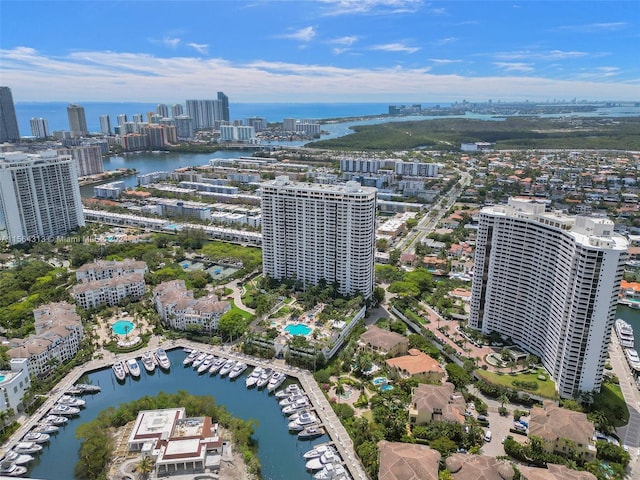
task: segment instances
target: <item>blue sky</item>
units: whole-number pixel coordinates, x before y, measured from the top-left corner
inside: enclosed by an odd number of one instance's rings
[[[0,84],[11,87],[15,101],[106,101],[181,102],[188,98],[213,98],[220,89],[234,102],[427,102],[506,100],[640,100],[640,1],[465,1],[427,2],[419,0],[177,1],[150,0],[108,1],[58,1],[0,0]]]

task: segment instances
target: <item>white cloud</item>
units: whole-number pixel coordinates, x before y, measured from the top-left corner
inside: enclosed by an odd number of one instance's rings
[[[279,38],[284,38],[296,40],[303,42],[309,42],[316,36],[316,32],[313,26],[309,26],[292,33],[284,34],[280,35]]]
[[[394,52],[403,52],[413,54],[421,49],[417,47],[411,47],[406,45],[402,43],[390,43],[386,44],[375,45],[369,48],[372,50]]]
[[[609,22],[607,23],[595,23],[575,25],[567,25],[559,27],[559,30],[580,33],[594,33],[616,31],[624,29],[630,25],[626,22]]]
[[[359,36],[344,36],[342,37],[336,38],[329,41],[329,43],[341,45],[351,46],[359,40]]]
[[[456,37],[446,37],[434,41],[431,43],[437,46],[443,46],[454,42],[458,40]]]
[[[145,54],[102,51],[85,51],[52,58],[29,47],[0,50],[3,84],[11,86],[15,101],[103,101],[138,102],[179,101],[185,98],[210,98],[212,85],[228,94],[236,102],[386,102],[392,100],[397,102],[473,100],[500,98],[507,100],[547,99],[551,96],[572,98],[576,96],[596,100],[637,100],[640,96],[640,85],[611,78],[614,67],[600,67],[599,77],[579,77],[572,71],[573,78],[564,80],[535,77],[514,69],[492,76],[435,75],[426,68],[341,68],[333,66],[261,61],[239,64],[219,58],[179,57],[161,58]]]
[[[445,59],[431,58],[428,60],[436,64],[449,64],[458,63],[462,62],[462,60],[456,59]]]
[[[497,60],[521,60],[528,59],[551,60],[555,61],[558,60],[587,57],[591,54],[581,51],[567,51],[559,50],[543,51],[521,50],[520,51],[504,52],[499,52],[493,55]]]
[[[208,54],[208,45],[206,44],[189,43],[186,45],[194,49],[201,54],[204,55]]]
[[[391,14],[414,13],[418,11],[424,4],[423,0],[321,0],[319,1],[327,6],[326,15],[368,14],[370,15],[381,14]],[[439,10],[445,9],[434,9],[434,13]]]
[[[494,65],[499,68],[508,72],[524,72],[522,73],[531,72],[534,70],[532,64],[525,63],[521,62],[493,62]]]
[[[176,49],[181,42],[180,38],[173,36],[166,36],[162,38],[156,38],[152,37],[148,38],[148,41],[153,44],[159,45],[163,45],[167,47],[172,49]]]

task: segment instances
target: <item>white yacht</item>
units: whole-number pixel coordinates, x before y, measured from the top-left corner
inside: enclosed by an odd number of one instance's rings
[[[289,430],[296,431],[300,431],[309,426],[319,423],[318,418],[312,413],[301,413],[297,419],[289,422],[288,426]]]
[[[255,367],[251,374],[247,376],[245,380],[245,384],[247,388],[251,388],[256,386],[261,374],[262,374],[263,370],[263,368],[258,366],[259,367]]]
[[[241,375],[248,367],[247,363],[242,362],[238,362],[229,373],[229,379],[233,379]]]
[[[208,354],[205,358],[205,360],[200,365],[197,369],[198,374],[203,374],[206,372],[208,372],[212,364],[215,362],[216,358],[213,354]]]
[[[284,407],[290,404],[294,403],[298,400],[307,398],[306,397],[306,396],[302,394],[293,394],[295,395],[290,395],[290,396],[283,399],[282,399],[278,402],[281,407]]]
[[[312,449],[308,451],[303,454],[303,458],[307,460],[318,457],[325,453],[329,451],[336,453],[335,447],[331,445],[327,444],[321,444],[316,446]]]
[[[59,431],[59,427],[55,425],[47,423],[40,423],[32,430],[33,432],[49,434],[54,434],[58,432]]]
[[[58,401],[61,404],[79,408],[85,406],[87,402],[83,399],[75,397],[71,395],[62,395]]]
[[[126,371],[122,362],[115,362],[112,367],[114,374],[119,381],[124,381],[126,377]]]
[[[296,394],[303,393],[301,388],[300,387],[297,383],[293,383],[275,393],[276,398],[285,398],[291,395]]]
[[[349,478],[347,473],[345,469],[342,465],[338,464],[327,464],[318,472],[312,477],[317,480],[341,480]]]
[[[305,397],[297,400],[282,408],[282,412],[286,415],[290,415],[303,410],[307,409],[311,407],[309,400]]]
[[[158,348],[155,353],[155,356],[159,366],[163,369],[165,370],[169,370],[171,366],[171,364],[170,360],[167,355],[165,350],[161,348]]]
[[[332,450],[329,450],[321,455],[308,460],[305,464],[306,469],[314,471],[321,470],[325,465],[330,464],[340,463],[341,461],[340,457]]]
[[[76,415],[80,412],[79,408],[66,405],[59,404],[55,404],[51,410],[50,409],[50,414],[55,415],[71,416]]]
[[[141,373],[141,370],[137,361],[134,357],[133,359],[131,359],[127,360],[126,365],[128,370],[131,375],[131,376],[135,378],[140,377]]]
[[[8,450],[2,459],[2,461],[9,461],[17,465],[24,465],[34,460],[33,456],[26,454],[20,454],[12,450]]]
[[[303,429],[303,430],[298,433],[298,439],[303,440],[310,440],[324,435],[327,433],[323,427],[315,425],[313,425]]]
[[[629,323],[619,317],[615,322],[615,330],[620,343],[622,347],[627,348],[634,348],[634,336],[633,327]]]
[[[224,376],[230,372],[232,370],[236,363],[236,361],[232,359],[228,359],[219,372],[220,376]]]
[[[186,366],[192,364],[194,360],[198,357],[199,353],[197,350],[192,350],[183,361],[183,365]]]
[[[43,422],[46,424],[50,424],[56,426],[62,425],[67,423],[68,422],[68,418],[58,415],[48,415],[48,416],[44,418]]]
[[[274,372],[271,368],[267,367],[262,373],[257,383],[257,387],[259,388],[263,388],[267,386],[270,380],[270,379]]]
[[[632,370],[636,371],[640,371],[640,358],[637,351],[635,349],[629,348],[625,348],[624,351],[627,358],[627,360]]]
[[[193,360],[192,365],[193,368],[196,369],[203,363],[207,356],[207,354],[206,352],[202,352]]]
[[[18,477],[22,476],[26,474],[28,469],[24,466],[15,464],[15,463],[9,460],[3,460],[0,464],[0,477]]]
[[[267,388],[269,392],[272,392],[276,390],[285,381],[287,377],[284,373],[276,371],[272,376],[270,380],[269,381]]]
[[[152,373],[155,369],[156,365],[155,366],[154,356],[152,353],[147,351],[142,354],[141,358],[143,366],[148,373]]]
[[[214,361],[209,370],[209,373],[214,375],[219,372],[222,367],[226,364],[227,360],[227,359],[220,357]]]
[[[35,431],[31,431],[26,434],[25,437],[23,437],[22,441],[26,442],[45,443],[49,441],[50,439],[50,435],[45,433]]]
[[[13,449],[16,453],[21,454],[28,454],[39,453],[43,449],[42,445],[31,442],[20,442],[15,445]]]

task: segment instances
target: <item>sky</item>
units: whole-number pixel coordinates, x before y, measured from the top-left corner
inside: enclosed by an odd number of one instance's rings
[[[640,3],[636,1],[462,1],[430,2],[419,0],[197,0],[58,1],[0,0],[0,85],[10,86],[15,102],[44,101],[182,102],[188,98],[215,99],[215,92],[224,91],[232,102],[367,102],[412,103],[497,100],[508,101],[629,100],[640,101]]]

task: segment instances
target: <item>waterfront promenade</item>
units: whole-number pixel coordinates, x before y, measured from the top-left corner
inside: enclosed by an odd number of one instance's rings
[[[325,427],[329,436],[334,443],[346,467],[355,480],[367,480],[368,477],[355,453],[351,439],[311,374],[305,370],[289,366],[282,361],[266,360],[242,354],[227,347],[217,347],[184,340],[172,341],[163,341],[158,337],[153,337],[147,348],[127,354],[116,355],[109,352],[104,352],[104,358],[100,360],[94,360],[80,367],[74,368],[50,393],[46,401],[32,416],[18,418],[22,425],[4,445],[4,449],[10,449],[24,437],[47,413],[62,395],[86,373],[110,367],[116,361],[125,361],[130,358],[139,357],[144,350],[154,350],[161,347],[167,350],[183,348],[185,347],[209,352],[222,357],[240,360],[252,366],[271,367],[297,379],[309,397],[318,416]]]

